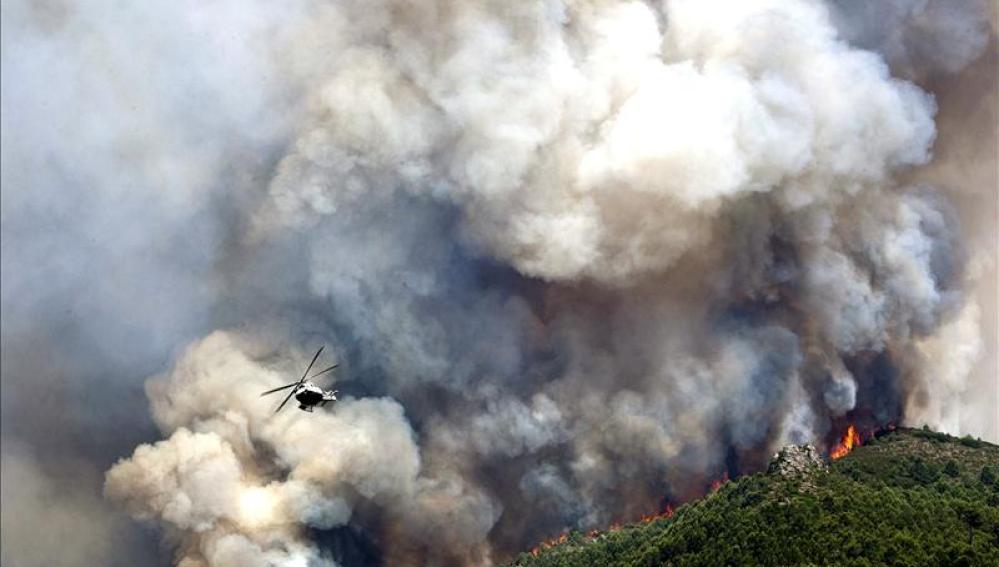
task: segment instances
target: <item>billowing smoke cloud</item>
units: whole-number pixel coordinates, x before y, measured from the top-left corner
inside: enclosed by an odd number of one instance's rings
[[[874,3],[861,0],[836,0],[830,4],[832,17],[842,37],[856,46],[878,52],[891,66],[894,74],[910,79],[924,79],[929,74],[958,72],[981,55],[990,39],[990,28],[985,24],[990,16],[988,3],[981,0],[888,0]]]
[[[71,263],[33,263],[7,236],[56,251],[66,240],[24,227],[7,212],[62,198],[64,183],[31,171],[45,156],[33,145],[4,143],[4,199],[4,313],[49,341],[67,340],[56,311],[19,302],[50,297],[27,276],[10,281],[7,268],[50,269],[104,285],[88,293],[80,328],[103,348],[142,343],[130,366],[158,374],[145,385],[159,439],[150,434],[121,441],[138,447],[107,470],[103,493],[131,517],[159,529],[180,565],[490,564],[564,529],[604,527],[700,495],[714,478],[760,469],[777,444],[807,441],[825,445],[851,422],[864,430],[902,421],[998,438],[996,383],[975,374],[989,348],[988,310],[974,290],[994,276],[994,246],[980,236],[996,226],[971,215],[959,175],[933,175],[949,149],[968,142],[933,120],[994,40],[985,3],[753,1],[581,2],[384,2],[297,2],[278,15],[259,5],[217,6],[210,15],[182,5],[158,15],[127,13],[137,30],[158,27],[149,43],[111,28],[108,36],[148,47],[151,55],[119,52],[124,76],[138,83],[148,61],[166,65],[134,98],[157,104],[130,127],[76,125],[90,136],[82,147],[36,133],[31,144],[53,144],[70,172],[78,160],[92,170],[95,216],[69,225],[91,238],[113,221],[124,220],[123,238],[98,257],[107,268],[150,271],[165,289],[143,313],[146,277],[122,275],[126,294],[112,304],[118,286]],[[284,409],[258,394],[296,378],[319,343],[337,361],[341,402],[310,415]],[[27,25],[15,47],[88,44],[103,5],[89,14],[4,7]],[[5,130],[28,133],[41,112],[5,81]],[[121,102],[87,82],[74,78],[84,98]],[[23,123],[7,124],[9,99],[33,111]],[[128,207],[131,182],[150,207]],[[39,312],[54,322],[35,328],[20,322]],[[34,178],[44,179],[42,198],[23,192]],[[212,57],[173,43],[203,41]],[[129,391],[131,381],[106,378],[108,387]],[[97,161],[77,155],[89,145],[99,149]],[[17,64],[5,40],[4,69]],[[871,33],[875,17],[894,33]],[[149,324],[155,341],[134,332]],[[96,54],[69,60],[94,65]]]

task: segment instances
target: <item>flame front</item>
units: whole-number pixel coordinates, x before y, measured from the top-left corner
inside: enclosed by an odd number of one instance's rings
[[[569,538],[569,533],[565,532],[558,536],[543,541],[529,551],[532,556],[537,557],[543,551],[566,543]],[[668,519],[673,517],[674,513],[674,509],[672,505],[667,503],[661,511],[655,513],[643,515],[640,520],[641,523],[650,523],[662,519]],[[611,533],[619,531],[623,527],[621,523],[615,522],[603,531],[598,529],[592,529],[585,534],[586,540],[593,540],[598,538],[605,533]]]
[[[854,447],[862,444],[862,439],[859,433],[857,433],[855,427],[851,424],[848,428],[842,439],[834,446],[830,452],[830,459],[835,460],[841,458],[851,452]]]
[[[641,519],[641,523],[650,523],[657,520],[662,519],[667,519],[673,517],[674,511],[670,504],[666,504],[665,508],[661,511],[657,513],[653,514],[643,515]]]
[[[535,547],[530,552],[531,555],[537,557],[541,551],[547,549],[566,543],[568,540],[569,534],[566,532],[555,538],[549,539],[542,542]]]
[[[722,477],[714,480],[711,482],[709,492],[713,493],[720,489],[722,485],[729,481],[728,473],[724,473]]]

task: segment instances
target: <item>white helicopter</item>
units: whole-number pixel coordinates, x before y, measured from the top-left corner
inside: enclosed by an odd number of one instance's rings
[[[275,413],[279,412],[290,399],[294,396],[299,403],[300,410],[311,412],[316,405],[325,406],[327,402],[337,401],[336,390],[325,390],[314,384],[311,380],[338,367],[338,364],[325,369],[306,379],[309,372],[323,350],[323,345],[317,352],[307,368],[301,379],[297,382],[263,392],[261,397],[289,388],[293,388],[286,398],[278,407]]]

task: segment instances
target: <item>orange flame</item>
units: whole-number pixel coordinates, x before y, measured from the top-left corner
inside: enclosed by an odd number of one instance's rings
[[[851,424],[841,440],[834,446],[830,452],[830,459],[835,460],[841,458],[851,452],[854,447],[862,444],[862,437],[856,432],[855,427]]]
[[[542,541],[529,551],[530,555],[537,557],[544,551],[566,543],[568,541],[570,534],[566,532],[556,537]],[[650,523],[662,519],[667,519],[673,517],[674,511],[673,506],[667,503],[662,511],[651,514],[643,515],[640,521],[643,523]],[[596,529],[592,529],[585,534],[585,538],[591,540],[601,537],[603,534],[616,532],[622,529],[623,525],[616,521],[603,531]]]
[[[722,485],[729,481],[728,474],[724,473],[722,477],[711,482],[710,488],[710,492],[713,493],[717,491]]]
[[[660,512],[653,514],[643,515],[641,519],[641,523],[650,523],[657,520],[662,519],[667,519],[673,517],[674,511],[671,505],[667,504],[664,509]]]
[[[533,548],[530,552],[531,555],[536,557],[544,550],[566,543],[568,541],[569,533],[562,533],[560,536],[543,541]]]

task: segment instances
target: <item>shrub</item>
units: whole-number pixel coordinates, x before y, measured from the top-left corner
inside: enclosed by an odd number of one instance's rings
[[[947,462],[943,470],[944,474],[952,478],[957,478],[960,474],[960,470],[956,462],[952,459],[947,461]]]

